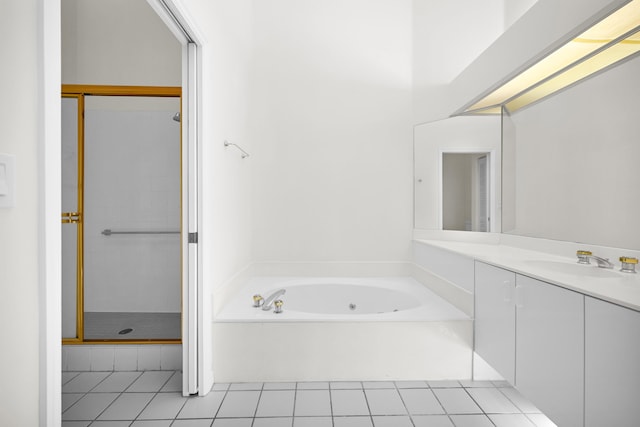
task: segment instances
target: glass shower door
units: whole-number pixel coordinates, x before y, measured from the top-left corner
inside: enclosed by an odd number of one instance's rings
[[[78,315],[82,312],[82,234],[83,230],[82,215],[82,125],[81,115],[83,108],[83,96],[64,96],[61,101],[62,129],[61,159],[62,165],[62,198],[61,202],[62,208],[62,337],[66,342],[82,341],[82,316]]]

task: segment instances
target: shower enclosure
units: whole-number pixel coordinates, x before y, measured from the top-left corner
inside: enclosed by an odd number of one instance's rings
[[[96,342],[179,342],[181,338],[181,159],[180,88],[77,86],[63,86],[62,105],[62,215],[63,257],[62,333],[66,343]]]

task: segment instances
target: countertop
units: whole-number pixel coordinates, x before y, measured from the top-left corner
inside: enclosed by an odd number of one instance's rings
[[[577,264],[577,257],[564,257],[502,244],[461,242],[462,241],[430,240],[415,239],[415,241],[436,247],[462,255],[533,278],[635,310],[640,312],[640,274],[624,273],[619,271],[621,266],[617,260],[613,260],[616,265],[614,269],[599,268],[593,259],[591,265],[585,265]]]

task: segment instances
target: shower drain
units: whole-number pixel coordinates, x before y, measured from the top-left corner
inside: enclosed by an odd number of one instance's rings
[[[130,333],[134,330],[131,328],[126,328],[119,331],[118,334],[123,335],[125,335]]]

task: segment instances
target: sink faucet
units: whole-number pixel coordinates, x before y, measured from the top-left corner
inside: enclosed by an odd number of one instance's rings
[[[262,306],[262,310],[266,311],[271,310],[274,302],[277,298],[286,293],[286,289],[279,289],[266,298]]]
[[[576,254],[578,258],[578,264],[590,264],[590,259],[594,259],[596,261],[599,268],[614,269],[614,264],[609,261],[609,259],[602,258],[597,256],[593,255],[591,251],[578,250]]]

